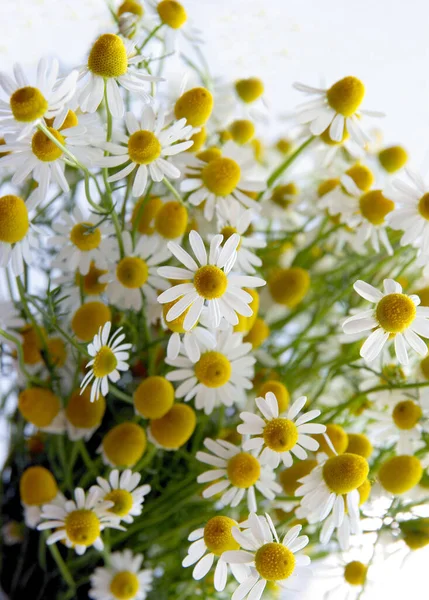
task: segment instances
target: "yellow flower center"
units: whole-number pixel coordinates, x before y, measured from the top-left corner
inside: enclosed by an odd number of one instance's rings
[[[370,441],[366,435],[362,434],[352,433],[348,433],[348,444],[346,449],[347,453],[357,454],[367,459],[370,457],[373,451],[373,447]]]
[[[92,510],[86,509],[78,509],[68,514],[65,520],[65,527],[68,538],[72,544],[77,545],[90,546],[96,541],[100,534],[100,522],[96,514]]]
[[[364,585],[366,579],[368,567],[362,563],[358,561],[352,561],[345,566],[344,573],[344,580],[351,585],[360,586]]]
[[[378,474],[379,481],[386,490],[396,495],[402,494],[408,491],[418,484],[423,474],[423,469],[419,459],[417,457],[409,455],[395,456],[385,461],[382,465]]]
[[[186,23],[187,19],[187,14],[183,6],[178,2],[174,0],[163,0],[158,4],[157,9],[158,13],[163,23],[167,25],[173,29],[179,29]]]
[[[28,212],[25,203],[20,197],[13,195],[7,195],[0,198],[0,242],[12,244],[19,242],[25,237],[29,228]]]
[[[121,571],[116,573],[112,579],[110,585],[110,592],[117,600],[130,600],[134,598],[138,592],[140,587],[138,578],[135,573],[128,571]]]
[[[163,305],[163,314],[165,322],[170,331],[177,333],[186,333],[183,325],[186,317],[191,307],[188,307],[180,316],[173,320],[167,321],[166,317],[170,309],[179,301],[181,297],[176,300]]]
[[[373,190],[368,192],[367,192],[360,197],[359,202],[360,210],[364,218],[374,225],[380,225],[384,223],[386,215],[394,209],[394,202],[388,199],[383,195],[381,190]]]
[[[224,242],[228,240],[233,234],[238,233],[236,228],[231,226],[226,226],[222,228],[220,232],[223,236],[224,239],[223,240]]]
[[[93,371],[96,378],[101,378],[106,376],[113,372],[116,368],[118,363],[117,359],[113,351],[107,346],[102,346],[95,356],[93,367]]]
[[[429,532],[425,531],[412,530],[404,532],[404,541],[411,550],[417,550],[423,548],[429,544]]]
[[[30,86],[26,86],[17,90],[11,95],[10,102],[12,113],[15,119],[20,122],[32,122],[42,117],[48,109],[48,103],[41,92],[36,88]]]
[[[363,505],[368,499],[370,495],[371,491],[371,484],[370,482],[367,478],[362,485],[358,487],[359,497],[359,505]]]
[[[104,496],[104,501],[110,501],[115,504],[108,510],[119,516],[124,516],[128,514],[131,509],[133,505],[133,499],[132,495],[129,491],[122,489],[114,489]]]
[[[58,367],[62,367],[65,363],[67,358],[67,353],[66,346],[63,340],[59,337],[52,337],[47,342],[47,347],[49,358],[50,363]]]
[[[260,387],[259,392],[259,396],[264,397],[268,392],[272,392],[276,397],[279,409],[280,414],[284,412],[288,408],[290,400],[290,396],[288,391],[285,385],[279,381],[273,380],[268,380]]]
[[[125,287],[131,289],[141,288],[147,281],[149,273],[147,263],[139,257],[126,257],[120,260],[116,268],[116,275],[119,282]]]
[[[250,342],[254,350],[260,347],[269,336],[270,332],[269,327],[263,319],[257,318],[255,321],[253,326],[247,335],[243,339],[244,342]]]
[[[188,221],[188,213],[186,208],[180,201],[171,201],[162,205],[155,218],[155,229],[164,239],[172,240],[181,236],[186,232]]]
[[[227,277],[223,270],[214,265],[207,265],[199,268],[194,275],[194,285],[197,292],[200,296],[207,300],[219,298],[225,293],[228,283]]]
[[[26,326],[21,330],[21,334],[23,339],[23,343],[24,363],[32,365],[37,364],[43,360],[40,352],[43,347],[42,341],[39,337],[38,333],[34,327],[30,326]],[[43,339],[45,339],[45,332],[43,329],[39,328],[42,335]]]
[[[206,123],[210,116],[213,108],[213,98],[211,93],[206,88],[198,87],[185,92],[176,102],[175,107],[175,116],[177,119],[186,118],[187,124],[193,127],[200,127]]]
[[[119,36],[109,33],[100,36],[93,45],[88,58],[88,67],[93,74],[107,78],[118,77],[125,74],[127,71],[128,64],[126,48],[123,42]]]
[[[195,375],[200,383],[210,388],[217,388],[226,384],[230,379],[232,370],[230,361],[226,357],[225,355],[215,351],[209,351],[202,354],[200,360],[195,365]]]
[[[144,429],[135,423],[129,422],[125,422],[114,427],[103,437],[103,449],[108,459],[116,466],[122,466],[131,467],[135,465],[142,456],[146,448],[147,443],[146,436]]]
[[[299,190],[296,184],[292,182],[274,187],[271,197],[271,201],[282,208],[286,209],[296,200],[296,196],[299,194]]]
[[[340,425],[332,424],[327,424],[327,428],[325,433],[329,438],[337,454],[341,454],[346,451],[348,444],[348,435]],[[326,454],[329,456],[334,456],[334,454],[330,447],[327,443],[324,434],[314,434],[313,436],[319,443],[319,447],[318,451]]]
[[[252,315],[248,317],[242,315],[238,315],[239,320],[238,324],[234,326],[234,331],[236,331],[244,333],[248,333],[251,329],[257,317],[259,308],[259,295],[257,291],[248,287],[243,289],[252,296],[252,300],[249,305],[252,311]]]
[[[232,136],[232,139],[239,144],[246,144],[254,137],[255,133],[255,127],[253,123],[249,120],[245,119],[236,120],[230,125],[229,130]]]
[[[241,452],[229,459],[227,467],[227,474],[229,479],[233,486],[246,489],[255,484],[259,479],[261,471],[261,467],[259,462],[252,454]]]
[[[189,139],[193,141],[193,145],[190,147],[188,151],[191,152],[195,153],[199,151],[201,149],[205,142],[207,138],[207,131],[205,127],[201,127],[199,132],[197,132]]]
[[[293,147],[293,141],[286,138],[280,138],[276,143],[276,148],[280,153],[285,155],[289,153],[292,149]]]
[[[144,14],[143,6],[139,2],[132,0],[125,0],[119,7],[117,13],[118,17],[126,13],[130,13],[140,17]]]
[[[425,193],[420,199],[418,205],[418,209],[420,214],[424,219],[429,220],[429,193]]]
[[[185,404],[174,404],[170,410],[160,419],[152,420],[150,427],[152,436],[161,447],[168,449],[176,449],[184,445],[192,435],[196,426],[196,418],[195,411],[189,406]]]
[[[33,153],[40,161],[47,162],[52,162],[60,158],[63,152],[47,135],[41,131],[36,131],[33,135],[31,144]],[[47,128],[51,134],[60,144],[64,145],[65,141],[64,137],[56,130],[50,127]]]
[[[78,118],[75,112],[74,111],[69,109],[65,119],[63,123],[59,129],[59,131],[73,127],[77,126],[78,124]],[[55,119],[53,118],[45,118],[45,122],[49,127],[53,127],[53,124]]]
[[[293,268],[280,269],[272,274],[268,281],[268,285],[270,293],[274,301],[282,305],[292,308],[301,302],[307,293],[310,286],[310,277],[308,271],[298,267],[291,267]]]
[[[137,412],[149,419],[157,419],[162,417],[172,408],[174,401],[174,389],[172,384],[166,378],[159,376],[151,376],[140,383],[134,393],[134,404]]]
[[[82,341],[87,342],[92,340],[94,336],[104,324],[111,320],[112,317],[110,308],[101,302],[96,301],[83,304],[74,314],[71,323],[71,327],[76,336]]]
[[[103,283],[98,280],[103,275],[107,274],[108,270],[103,270],[96,267],[94,262],[92,261],[87,275],[83,276],[78,272],[76,274],[76,281],[77,285],[80,285],[80,281],[82,281],[83,289],[84,293],[88,295],[98,295],[105,291],[107,287],[107,283]]]
[[[409,430],[414,428],[422,416],[422,409],[417,403],[411,400],[407,400],[397,403],[395,406],[392,413],[392,417],[395,424],[400,430]]]
[[[41,428],[49,426],[60,410],[61,406],[60,400],[53,392],[46,388],[34,387],[22,391],[19,396],[18,407],[23,417],[28,421],[37,427]]]
[[[369,191],[374,182],[374,176],[372,172],[369,168],[364,165],[357,163],[348,169],[345,173],[347,175],[351,178],[359,189],[363,192]]]
[[[34,466],[26,469],[20,479],[20,496],[23,503],[30,506],[39,506],[50,502],[54,499],[58,492],[58,487],[52,473],[42,466]]]
[[[77,428],[87,429],[91,429],[100,425],[105,412],[106,406],[105,398],[101,395],[93,402],[90,401],[90,388],[88,387],[81,393],[79,389],[73,393],[69,400],[65,410],[68,421]]]
[[[208,163],[215,159],[220,158],[222,153],[220,149],[216,147],[212,147],[198,153],[197,158],[203,161]]]
[[[276,542],[271,542],[264,545],[258,549],[255,555],[255,565],[256,569],[262,578],[271,581],[275,581],[284,580],[290,577],[293,573],[295,569],[295,564],[296,560],[294,554],[287,548],[281,544]]]
[[[202,170],[201,177],[207,189],[211,192],[218,196],[227,196],[232,193],[239,183],[241,175],[241,171],[239,165],[233,160],[229,158],[222,157],[211,160]]]
[[[319,137],[323,143],[329,146],[334,146],[341,145],[349,138],[349,134],[346,127],[344,127],[343,133],[341,141],[335,141],[330,137],[330,133],[329,131],[330,127],[328,127]]]
[[[138,130],[129,137],[128,144],[128,153],[131,160],[136,163],[142,165],[146,165],[156,160],[161,154],[162,147],[157,137],[151,131],[143,130]]]
[[[293,422],[284,418],[276,418],[269,421],[266,425],[263,431],[263,436],[266,446],[277,452],[283,452],[288,451],[296,445],[298,438],[298,432],[297,428]]]
[[[320,198],[321,198],[333,190],[338,186],[340,185],[340,180],[336,178],[332,178],[321,182],[318,187],[317,193],[319,197]]]
[[[259,78],[253,77],[246,79],[242,79],[235,82],[235,88],[238,95],[243,102],[248,103],[252,103],[262,96],[264,92],[264,84]]]
[[[378,302],[376,309],[376,317],[378,322],[383,329],[390,333],[399,333],[407,329],[415,319],[416,313],[416,309],[415,305],[407,295],[400,293],[393,293],[385,296]]]
[[[279,481],[286,495],[290,496],[294,496],[296,490],[301,484],[298,480],[307,475],[318,465],[317,461],[313,459],[300,460],[296,462],[289,468],[284,469],[279,476]]]
[[[232,528],[237,526],[237,523],[231,518],[223,516],[217,516],[210,519],[207,523],[204,529],[204,541],[209,551],[219,556],[226,551],[238,550],[240,546],[233,537],[232,532]]]
[[[369,469],[368,463],[365,458],[355,454],[345,453],[340,455],[329,458],[324,465],[322,471],[324,480],[329,489],[334,493],[338,495],[346,494],[360,487],[367,477]]]
[[[84,222],[75,225],[70,232],[70,240],[78,249],[85,252],[93,250],[99,247],[101,240],[101,233],[99,228],[94,228],[93,224],[88,222]]]
[[[399,146],[393,146],[386,148],[379,152],[378,157],[380,163],[384,170],[390,173],[394,173],[404,167],[408,160],[408,155],[406,151],[403,147]]]
[[[420,368],[422,372],[422,373],[427,380],[429,380],[429,356],[425,358],[420,362]]]
[[[133,227],[136,227],[136,222],[138,222],[137,229],[141,234],[152,235],[155,231],[155,227],[154,222],[157,214],[164,204],[159,197],[150,197],[144,201],[144,198],[139,200],[134,207],[131,220]]]
[[[363,100],[365,93],[365,88],[362,82],[357,78],[349,76],[335,83],[327,92],[327,99],[329,104],[336,112],[341,114],[346,117],[350,117],[357,111]]]

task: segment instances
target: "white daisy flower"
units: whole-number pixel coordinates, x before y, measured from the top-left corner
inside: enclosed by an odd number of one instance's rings
[[[260,211],[260,204],[252,199],[252,194],[262,192],[265,187],[265,182],[250,179],[250,171],[255,165],[251,151],[247,154],[246,149],[242,148],[231,142],[227,142],[222,149],[222,155],[207,162],[194,156],[189,157],[188,167],[186,171],[187,178],[180,185],[182,192],[190,192],[188,200],[193,206],[200,206],[204,201],[204,215],[208,222],[212,220],[217,206],[222,205],[227,207],[233,198],[245,207]]]
[[[183,264],[185,268],[168,266],[158,269],[158,274],[168,279],[185,280],[191,280],[190,282],[176,285],[162,293],[157,300],[162,304],[178,300],[166,315],[166,320],[171,321],[177,318],[186,310],[188,311],[183,324],[185,330],[190,330],[198,322],[205,303],[207,303],[209,320],[211,326],[217,329],[223,316],[230,325],[236,325],[238,321],[237,313],[244,316],[251,316],[253,312],[249,305],[252,300],[252,296],[241,288],[246,287],[253,288],[265,285],[265,280],[256,277],[230,274],[236,260],[237,249],[240,239],[238,234],[231,235],[221,248],[223,235],[215,235],[210,244],[210,251],[208,257],[202,238],[196,231],[192,230],[189,235],[189,242],[200,267],[193,257],[180,246],[173,242],[169,242],[168,248],[175,257]]]
[[[85,216],[76,205],[72,212],[61,211],[58,222],[54,222],[52,226],[57,235],[50,237],[47,243],[61,248],[52,265],[72,272],[78,270],[81,275],[85,276],[89,273],[92,263],[95,268],[106,270],[109,264],[117,258],[117,242],[113,236],[114,228],[112,224],[106,221],[98,224],[93,216]]]
[[[98,600],[144,600],[152,589],[153,571],[150,569],[141,569],[143,558],[142,554],[134,554],[128,549],[121,552],[116,552],[109,555],[109,566],[97,567],[94,572],[90,577],[91,588],[88,593],[89,599]]]
[[[192,542],[188,549],[188,553],[182,562],[182,566],[185,568],[195,564],[192,575],[195,580],[199,580],[205,577],[212,567],[214,562],[216,562],[214,574],[214,586],[217,591],[223,591],[226,585],[228,576],[228,564],[223,560],[222,555],[224,552],[239,549],[240,545],[234,538],[232,534],[232,528],[239,528],[238,523],[229,517],[223,516],[215,516],[208,521],[204,527],[195,530],[188,536],[188,540]],[[249,569],[242,565],[230,565],[231,572],[233,573],[234,577],[240,580],[245,579],[249,573]]]
[[[146,236],[141,236],[134,248],[130,232],[123,232],[122,237],[125,254],[107,274],[100,276],[100,283],[108,283],[106,293],[111,303],[121,308],[140,311],[143,305],[142,294],[150,303],[156,303],[157,293],[160,289],[165,289],[167,283],[157,275],[157,265],[169,259],[169,251],[165,248],[159,249],[159,244],[151,238]]]
[[[138,486],[141,479],[141,474],[137,473],[133,473],[131,469],[126,469],[120,474],[119,469],[115,469],[110,473],[108,481],[101,477],[97,477],[98,486],[94,486],[90,489],[98,491],[100,497],[105,501],[113,502],[113,506],[108,511],[112,513],[126,523],[132,523],[135,517],[142,513],[144,498],[151,490],[151,486],[146,484]]]
[[[109,177],[108,182],[117,181],[126,177],[136,170],[132,191],[132,196],[137,197],[142,196],[146,188],[148,177],[155,182],[161,182],[164,178],[171,179],[178,179],[181,174],[179,169],[167,158],[186,150],[193,145],[193,140],[178,142],[186,138],[191,127],[186,125],[186,119],[181,119],[165,126],[164,117],[160,112],[157,116],[151,106],[144,106],[140,122],[130,111],[126,114],[125,119],[128,135],[122,134],[118,136],[120,143],[107,142],[103,144],[103,148],[115,156],[106,156],[98,161],[99,166],[109,168],[127,164],[124,168]]]
[[[276,397],[272,392],[268,392],[264,398],[260,397],[255,400],[256,404],[264,418],[250,412],[241,412],[240,417],[243,421],[237,428],[238,433],[253,436],[242,444],[245,451],[263,449],[260,458],[262,464],[267,464],[272,468],[277,468],[281,459],[285,467],[290,467],[293,463],[292,454],[302,461],[308,458],[306,450],[317,451],[319,447],[319,443],[307,434],[320,434],[326,432],[326,425],[308,423],[322,414],[320,410],[313,410],[298,416],[300,412],[305,405],[307,400],[305,396],[298,398],[289,409],[285,417],[279,417],[279,405]]]
[[[256,361],[250,354],[252,347],[250,343],[243,343],[243,334],[228,330],[216,332],[216,345],[213,349],[207,350],[200,348],[200,357],[196,363],[192,361],[186,350],[175,359],[166,359],[166,363],[176,368],[166,375],[167,380],[180,383],[175,393],[177,398],[184,398],[185,403],[195,397],[195,407],[200,410],[204,409],[205,414],[211,414],[213,409],[222,405],[229,406],[235,404],[244,405],[246,397],[246,391],[252,388],[252,379],[254,375],[254,365]]]
[[[150,0],[147,5],[149,9],[151,9],[153,14],[152,18],[156,17],[161,20],[162,28],[159,33],[164,38],[165,46],[165,52],[169,53],[176,52],[180,49],[179,42],[181,38],[194,46],[204,42],[201,31],[194,26],[190,21],[185,7],[181,3],[176,0],[172,1],[168,0]]]
[[[56,529],[47,539],[48,546],[62,540],[69,548],[73,548],[78,555],[83,555],[88,547],[93,546],[98,550],[102,550],[104,545],[100,536],[102,530],[107,527],[118,529],[122,529],[117,518],[112,516],[108,509],[112,506],[111,502],[100,502],[99,491],[90,491],[87,496],[82,488],[76,488],[74,492],[74,500],[68,500],[64,499],[62,505],[50,503],[46,504],[42,507],[42,522],[38,525],[37,530]]]
[[[105,94],[109,109],[113,117],[120,118],[124,116],[124,103],[119,86],[140,97],[146,104],[153,101],[152,97],[143,88],[143,83],[162,81],[164,79],[147,74],[137,66],[146,59],[141,54],[137,54],[133,43],[114,34],[108,33],[100,36],[92,46],[86,65],[79,69],[79,78],[81,79],[89,75],[89,79],[79,94],[78,101],[82,111],[91,113],[95,112],[101,103]]]
[[[356,292],[362,297],[370,302],[376,304],[375,308],[364,311],[348,318],[342,323],[343,331],[347,334],[354,334],[375,329],[361,347],[360,354],[367,362],[374,360],[380,353],[388,340],[393,336],[396,356],[401,364],[408,365],[407,344],[420,355],[425,356],[428,351],[427,344],[418,336],[429,337],[429,307],[419,307],[420,299],[417,295],[409,296],[403,293],[401,285],[391,279],[384,279],[384,294],[369,284],[359,280],[353,286]]]
[[[92,343],[88,345],[88,352],[93,358],[87,363],[86,367],[90,369],[84,378],[81,384],[81,391],[82,393],[89,384],[91,384],[91,403],[100,395],[106,396],[108,392],[109,380],[116,383],[120,378],[120,371],[124,372],[128,370],[129,366],[126,361],[129,359],[129,352],[126,352],[133,346],[130,343],[120,344],[125,338],[125,334],[121,334],[122,326],[109,338],[111,327],[110,321],[100,328],[99,333],[95,335]]]
[[[58,60],[43,58],[39,62],[37,68],[37,74],[35,87],[31,86],[29,81],[20,65],[15,63],[13,70],[15,74],[11,77],[4,73],[0,73],[0,86],[6,95],[7,99],[0,99],[0,126],[3,131],[17,133],[19,139],[33,131],[43,118],[50,118],[62,115],[63,119],[68,111],[65,106],[71,99],[74,93],[78,75],[78,71],[73,71],[63,79],[58,79],[59,65]]]
[[[290,529],[281,542],[271,519],[267,513],[264,518],[253,513],[248,516],[247,528],[240,532],[238,528],[233,528],[232,533],[234,537],[243,549],[239,550],[231,550],[224,553],[222,559],[231,564],[249,565],[250,569],[249,577],[239,585],[232,597],[235,600],[260,600],[268,582],[274,582],[281,588],[295,590],[300,576],[307,576],[312,572],[307,568],[311,561],[307,555],[295,555],[308,544],[309,540],[308,536],[300,536],[302,525],[296,525]]]
[[[271,468],[262,466],[260,461],[253,453],[245,452],[243,448],[221,439],[215,440],[206,437],[203,445],[211,452],[197,451],[196,458],[201,462],[216,467],[199,475],[196,479],[198,483],[216,482],[203,490],[202,494],[204,498],[209,498],[221,493],[220,503],[224,506],[237,507],[246,494],[247,502],[249,511],[255,512],[257,508],[255,488],[267,499],[274,500],[277,494],[281,493],[282,488],[275,480],[275,475]]]
[[[328,89],[316,88],[299,83],[293,84],[296,89],[308,95],[316,95],[317,99],[308,101],[300,105],[297,110],[299,123],[310,123],[310,130],[313,135],[320,135],[328,128],[331,139],[338,142],[342,141],[345,129],[356,142],[363,146],[369,139],[367,135],[361,128],[360,120],[362,116],[382,117],[384,113],[359,109],[365,95],[365,87],[360,80],[352,76],[348,76],[336,82]]]
[[[10,265],[14,276],[20,276],[24,270],[24,263],[29,264],[33,263],[34,251],[38,246],[38,230],[32,223],[34,203],[25,203],[23,199],[14,195],[8,195],[0,197],[0,268],[5,268]]]

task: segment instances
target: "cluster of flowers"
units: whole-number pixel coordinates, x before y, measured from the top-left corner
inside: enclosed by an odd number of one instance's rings
[[[429,337],[429,189],[419,176],[407,170],[408,184],[401,175],[409,157],[401,146],[383,146],[377,131],[365,131],[365,117],[381,115],[361,109],[365,89],[360,80],[349,75],[326,89],[295,85],[311,98],[297,108],[294,123],[283,124],[288,134],[270,143],[261,139],[269,118],[262,80],[252,77],[229,83],[212,79],[201,53],[199,33],[190,26],[184,7],[175,0],[162,0],[144,8],[137,0],[125,0],[113,13],[116,33],[104,33],[91,45],[86,64],[63,77],[56,60],[40,60],[35,78],[15,64],[12,76],[0,73],[1,189],[0,206],[0,259],[5,293],[0,306],[0,334],[13,446],[3,474],[6,482],[4,539],[13,546],[38,530],[45,563],[45,538],[67,597],[112,600],[185,597],[184,589],[208,598],[231,592],[232,600],[258,600],[283,588],[293,589],[310,574],[310,557],[339,553],[344,585],[364,591],[369,564],[398,544],[414,550],[429,544],[429,526],[424,514],[429,460],[429,361],[425,339]],[[168,88],[162,73],[180,44],[190,76],[178,92]],[[18,487],[26,528],[23,533],[8,503]],[[365,562],[363,549],[369,538],[372,556]],[[361,310],[359,297],[373,304]],[[296,554],[311,541],[308,554]],[[280,542],[276,528],[287,528]],[[352,546],[356,560],[346,560]]]

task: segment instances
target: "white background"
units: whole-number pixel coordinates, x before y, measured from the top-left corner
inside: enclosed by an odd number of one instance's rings
[[[424,0],[362,0],[358,2],[342,0],[184,0],[185,5],[196,26],[203,31],[207,42],[205,50],[214,74],[230,78],[260,76],[265,82],[269,104],[273,111],[286,114],[300,101],[298,94],[291,89],[291,84],[296,80],[315,85],[328,84],[346,75],[354,75],[362,79],[367,89],[365,108],[384,111],[387,115],[382,124],[386,143],[401,143],[409,150],[413,166],[425,174],[429,169],[429,3]],[[82,62],[91,41],[97,33],[110,28],[110,19],[103,0],[0,0],[0,69],[9,71],[14,60],[30,66],[43,54],[58,55],[65,66],[73,66]],[[387,563],[377,576],[378,582],[365,597],[378,600],[382,598],[419,600],[427,597],[426,575],[425,570],[429,556],[427,552],[421,551],[399,571],[400,559]],[[299,595],[302,600],[320,600],[328,586],[318,579],[305,594]],[[336,598],[344,600],[347,594],[343,589]],[[278,136],[286,132],[284,124],[278,128]]]

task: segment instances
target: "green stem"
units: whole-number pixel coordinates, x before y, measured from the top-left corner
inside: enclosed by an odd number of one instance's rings
[[[311,136],[300,145],[295,152],[285,159],[285,161],[278,166],[269,177],[267,181],[267,188],[271,188],[277,180],[299,156],[311,143],[315,138],[315,136]],[[260,197],[263,192],[259,195]]]
[[[70,588],[75,589],[75,583],[71,574],[67,566],[62,558],[60,553],[55,543],[48,546],[49,547],[51,554],[57,565],[59,570],[61,573],[63,578],[66,582]],[[47,539],[47,535],[45,532],[45,536]]]
[[[143,49],[154,36],[156,36],[157,32],[162,28],[163,24],[164,23],[161,23],[154,28],[145,40],[140,47],[137,48],[138,52],[141,54]]]
[[[183,204],[184,202],[182,197],[170,182],[169,180],[164,177],[163,182],[163,184],[167,187],[177,200]]]

